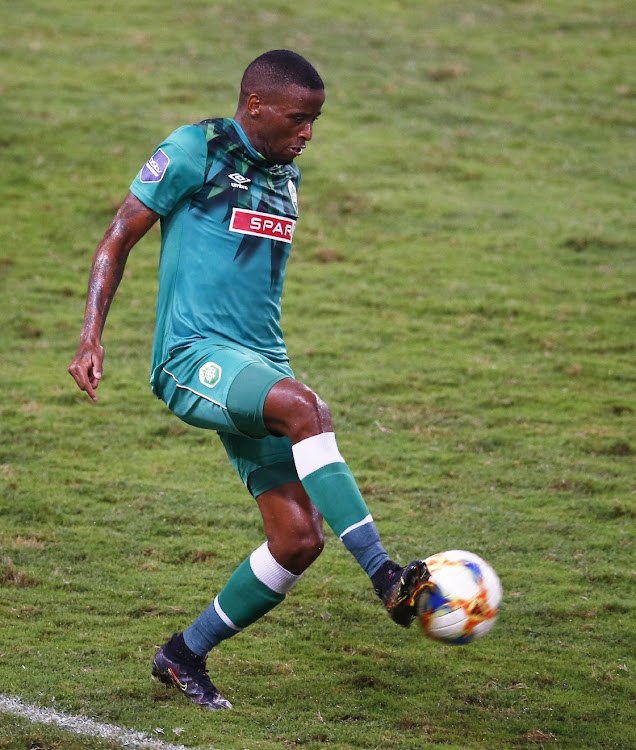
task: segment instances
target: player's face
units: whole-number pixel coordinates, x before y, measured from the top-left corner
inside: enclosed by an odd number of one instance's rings
[[[285,90],[271,91],[265,95],[255,97],[251,103],[250,130],[247,134],[254,148],[272,163],[285,164],[291,163],[296,157],[300,155],[313,134],[313,125],[320,114],[325,100],[325,90],[314,90],[292,85]]]

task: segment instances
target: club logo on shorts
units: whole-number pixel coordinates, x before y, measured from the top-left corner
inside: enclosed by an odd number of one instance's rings
[[[170,162],[168,156],[160,147],[147,162],[141,170],[140,179],[141,183],[155,183],[161,181]]]
[[[285,217],[249,210],[234,208],[229,228],[231,232],[263,237],[281,241],[291,244],[296,221]]]
[[[199,379],[202,384],[210,388],[214,388],[220,381],[222,373],[222,368],[215,363],[210,361],[201,366],[199,370]]]

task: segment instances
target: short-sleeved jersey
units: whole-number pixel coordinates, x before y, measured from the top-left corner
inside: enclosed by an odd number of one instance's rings
[[[287,259],[298,214],[297,189],[301,174],[295,164],[272,165],[252,147],[238,123],[231,119],[213,119],[178,129],[164,141],[140,171],[130,187],[131,192],[147,206],[160,215],[162,235],[156,324],[152,368],[153,372],[177,350],[202,340],[241,345],[278,362],[288,362],[280,324],[282,290]]]

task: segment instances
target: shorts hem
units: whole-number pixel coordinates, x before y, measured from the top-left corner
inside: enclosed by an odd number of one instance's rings
[[[285,484],[300,481],[293,462],[283,462],[259,468],[251,472],[247,478],[246,485],[250,493],[256,498],[263,493]]]

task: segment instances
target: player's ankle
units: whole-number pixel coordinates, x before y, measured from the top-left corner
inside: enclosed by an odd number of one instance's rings
[[[166,655],[170,658],[180,662],[189,663],[189,664],[199,662],[204,658],[192,651],[186,643],[182,633],[175,633],[169,641],[165,645],[165,649]]]
[[[401,566],[397,563],[389,559],[381,565],[379,569],[371,576],[371,581],[376,595],[381,599],[383,599],[383,595],[392,582],[397,571],[401,570]]]

